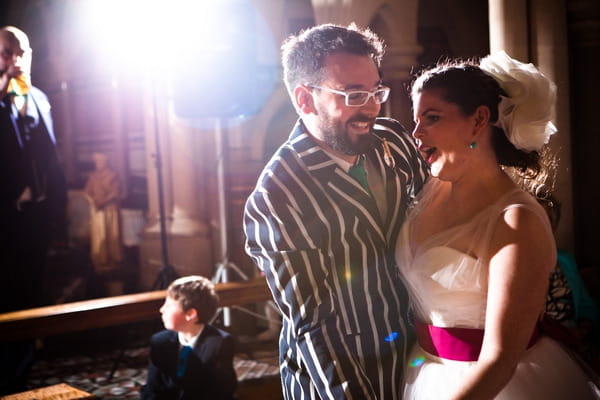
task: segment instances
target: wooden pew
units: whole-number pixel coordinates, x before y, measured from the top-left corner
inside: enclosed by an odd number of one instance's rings
[[[165,290],[147,292],[102,298],[42,307],[0,314],[0,342],[7,342],[24,339],[30,339],[124,324],[154,319],[159,317],[159,309],[163,302],[166,294]],[[271,295],[263,277],[257,277],[249,280],[237,282],[217,283],[215,287],[220,299],[220,306],[227,307],[267,301],[271,299]]]
[[[0,342],[8,342],[17,340],[39,338],[56,335],[137,322],[159,318],[159,309],[166,295],[166,290],[155,291],[75,302],[36,308],[0,314]],[[215,284],[215,288],[219,296],[221,308],[267,301],[272,299],[264,278],[259,277],[244,281]],[[258,392],[263,400],[281,399],[281,388],[278,375],[264,378],[249,379],[239,383],[237,397],[241,400],[257,398]],[[40,399],[52,398],[43,396],[39,389],[36,395]]]

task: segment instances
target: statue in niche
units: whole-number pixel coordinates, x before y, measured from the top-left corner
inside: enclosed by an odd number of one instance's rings
[[[108,157],[103,153],[93,153],[92,157],[95,165],[95,170],[90,174],[83,191],[91,198],[92,202],[90,233],[91,246],[90,247],[91,259],[98,274],[104,274],[114,271],[119,267],[123,257],[120,220],[120,200],[122,196],[121,182],[117,173],[108,163]]]

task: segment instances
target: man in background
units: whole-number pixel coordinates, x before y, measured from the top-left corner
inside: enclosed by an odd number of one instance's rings
[[[0,237],[0,313],[43,305],[44,292],[45,266],[51,241],[55,239],[62,240],[66,239],[66,205],[67,197],[65,180],[55,148],[56,143],[48,99],[43,92],[31,85],[31,68],[32,52],[27,35],[17,27],[7,26],[0,29]],[[24,389],[33,351],[32,342],[0,344],[0,395]]]

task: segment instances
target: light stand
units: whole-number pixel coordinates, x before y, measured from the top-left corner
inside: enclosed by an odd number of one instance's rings
[[[215,273],[212,279],[212,283],[229,282],[229,269],[233,269],[244,279],[249,279],[233,262],[229,262],[227,230],[227,220],[225,186],[225,155],[223,141],[224,132],[222,132],[223,121],[226,118],[217,118],[214,131],[215,137],[215,152],[217,159],[217,180],[219,225],[221,257],[219,262],[216,264]],[[231,314],[229,306],[222,308],[224,326],[229,327],[231,323]]]
[[[162,159],[158,123],[158,113],[156,89],[156,84],[155,82],[152,93],[153,103],[154,125],[155,152],[154,156],[157,178],[157,183],[159,210],[160,233],[161,245],[162,265],[158,273],[155,281],[153,285],[153,290],[161,289],[165,289],[169,283],[179,276],[169,262],[166,222],[166,218],[164,200],[164,191],[162,171]]]
[[[159,205],[159,211],[160,233],[161,245],[162,265],[158,273],[152,288],[153,290],[164,289],[179,276],[169,262],[166,224],[166,216],[164,202],[164,192],[162,172],[162,159],[158,123],[158,113],[156,89],[156,83],[153,79],[152,97],[153,117],[155,148],[155,153],[153,154],[157,176],[157,185]],[[107,379],[111,381],[124,355],[126,348],[126,344],[124,343],[117,357],[114,362]]]

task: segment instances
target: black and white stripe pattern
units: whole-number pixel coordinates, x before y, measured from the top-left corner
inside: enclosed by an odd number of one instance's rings
[[[406,295],[393,262],[396,239],[408,204],[425,180],[426,168],[408,135],[395,120],[379,118],[374,134],[387,140],[395,162],[393,169],[385,163],[383,146],[377,146],[365,156],[378,168],[384,183],[388,207],[387,218],[382,219],[374,199],[324,152],[305,131],[301,122],[297,124],[289,139],[276,153],[262,173],[256,187],[246,203],[244,227],[247,238],[246,250],[264,273],[275,300],[283,315],[283,325],[280,340],[280,358],[282,382],[285,399],[401,399],[400,386],[407,336],[405,317],[407,305]]]

